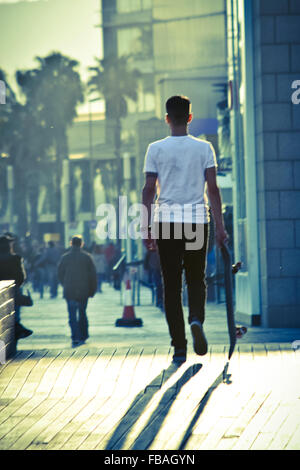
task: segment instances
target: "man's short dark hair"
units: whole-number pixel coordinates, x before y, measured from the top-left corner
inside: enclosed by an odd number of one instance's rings
[[[169,117],[173,124],[178,125],[186,124],[188,122],[188,118],[191,111],[191,104],[190,99],[185,96],[177,95],[169,98],[166,103],[166,111]]]
[[[83,243],[83,241],[82,237],[78,236],[73,236],[71,242],[72,246],[79,247],[81,247]]]

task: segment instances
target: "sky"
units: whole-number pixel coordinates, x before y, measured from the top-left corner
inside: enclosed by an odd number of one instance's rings
[[[94,64],[94,57],[102,57],[102,37],[100,28],[95,26],[101,22],[100,9],[100,0],[0,0],[0,66],[6,73],[9,81],[14,87],[14,75],[16,70],[30,68],[36,65],[33,57],[40,56],[45,56],[54,51],[58,51],[80,62],[80,70],[81,77],[85,81],[88,75],[87,68]],[[87,112],[87,104],[78,109],[79,113]],[[99,103],[93,103],[93,110],[97,111],[100,105]]]

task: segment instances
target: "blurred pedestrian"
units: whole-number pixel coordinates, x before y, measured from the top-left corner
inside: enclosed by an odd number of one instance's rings
[[[74,236],[71,241],[71,250],[62,256],[58,268],[58,278],[63,287],[65,300],[66,299],[69,317],[69,323],[71,331],[72,347],[78,346],[84,343],[89,336],[88,331],[88,320],[86,311],[89,298],[94,296],[97,290],[97,276],[95,266],[93,261],[91,255],[82,250],[83,242],[82,238],[78,236]]]
[[[61,253],[59,249],[53,241],[49,241],[45,254],[47,277],[50,289],[50,298],[52,299],[57,297],[58,284],[57,269],[59,261],[61,257]]]
[[[111,281],[112,275],[113,266],[114,266],[116,259],[116,250],[115,245],[111,242],[105,246],[104,252],[106,259],[106,277],[109,283]]]
[[[98,292],[102,293],[102,284],[104,280],[106,271],[106,259],[105,255],[103,251],[103,247],[99,245],[94,245],[92,255],[93,260],[96,268],[97,278],[97,288]]]
[[[32,331],[24,327],[20,322],[20,310],[21,306],[20,299],[22,295],[22,291],[21,287],[26,277],[23,261],[20,255],[13,252],[13,248],[12,246],[14,239],[8,236],[0,236],[0,280],[15,280],[15,338],[16,340],[27,337],[33,333]]]
[[[35,291],[39,292],[41,300],[44,295],[44,289],[47,282],[46,261],[46,251],[44,245],[40,245],[42,246],[35,247],[35,252],[31,259],[32,273],[32,278],[33,286]]]

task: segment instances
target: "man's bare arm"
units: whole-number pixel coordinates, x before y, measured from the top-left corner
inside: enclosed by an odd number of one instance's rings
[[[225,230],[222,212],[222,205],[220,191],[217,184],[216,175],[216,167],[206,169],[205,175],[207,184],[207,190],[209,199],[216,228],[216,239],[219,246],[228,239],[228,235]]]
[[[151,206],[153,203],[156,192],[156,187],[157,175],[154,173],[146,173],[146,178],[142,193],[142,202],[145,207],[146,207],[148,216],[148,219],[143,221],[143,225],[147,227],[151,222]]]
[[[157,175],[154,173],[146,173],[146,177],[145,184],[142,191],[142,200],[143,204],[146,209],[146,213],[144,215],[142,223],[142,228],[143,232],[146,232],[143,237],[146,248],[151,251],[156,249],[156,245],[155,240],[152,240],[151,237],[150,229],[148,229],[151,223],[151,207],[153,203],[156,192],[156,187]]]

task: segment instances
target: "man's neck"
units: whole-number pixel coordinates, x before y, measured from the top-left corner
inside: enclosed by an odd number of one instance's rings
[[[184,136],[188,135],[188,133],[187,126],[177,126],[175,127],[171,127],[171,136]]]

